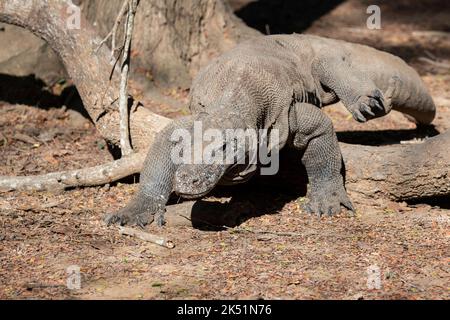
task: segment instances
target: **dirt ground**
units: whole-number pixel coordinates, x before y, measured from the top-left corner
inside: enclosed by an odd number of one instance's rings
[[[338,217],[318,219],[301,212],[298,201],[304,194],[287,186],[274,189],[268,184],[250,184],[246,187],[232,188],[228,191],[244,208],[240,230],[208,231],[183,227],[158,229],[150,225],[149,231],[170,238],[177,246],[171,250],[119,235],[117,227],[106,227],[102,220],[104,214],[121,208],[130,198],[137,187],[128,181],[112,186],[70,190],[59,194],[10,192],[0,194],[0,299],[11,299],[239,299],[450,299],[449,251],[450,223],[450,202],[411,204],[392,202],[386,199],[366,199],[358,194],[350,194],[358,210],[355,216],[344,214]],[[419,71],[435,99],[438,109],[435,125],[439,133],[450,129],[450,69],[430,61],[450,64],[450,10],[434,4],[438,1],[426,1],[413,7],[404,0],[382,6],[382,30],[368,30],[365,26],[367,3],[359,1],[345,1],[313,23],[306,32],[372,45],[401,56]],[[90,122],[72,110],[58,107],[68,100],[64,85],[58,84],[51,88],[39,88],[40,99],[19,99],[23,104],[0,103],[0,175],[29,175],[96,165],[113,159],[105,143]],[[371,131],[402,132],[409,130],[408,140],[414,136],[414,126],[398,113],[364,124],[356,124],[340,104],[326,109],[339,132]],[[185,105],[186,93],[173,90],[153,95],[134,84],[135,94],[141,96],[147,106],[160,113],[173,117],[186,113]],[[68,290],[66,268],[74,265],[81,267],[82,285],[81,290]],[[368,272],[378,268],[380,272],[381,289],[370,289]],[[352,136],[340,134],[350,141]],[[256,231],[267,231],[273,234],[263,234]]]

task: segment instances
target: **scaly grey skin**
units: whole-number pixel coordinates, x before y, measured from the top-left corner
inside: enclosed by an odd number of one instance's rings
[[[156,216],[159,226],[164,223],[164,208],[169,196],[173,191],[187,198],[203,197],[218,184],[224,181],[228,184],[245,181],[256,171],[246,168],[245,175],[239,174],[238,167],[218,164],[208,165],[174,165],[170,158],[170,151],[177,144],[169,140],[174,129],[183,128],[191,131],[195,120],[203,120],[204,128],[228,129],[279,129],[280,142],[279,149],[288,146],[304,150],[302,161],[306,168],[310,182],[308,194],[309,202],[305,207],[309,213],[334,215],[341,210],[341,205],[353,211],[351,202],[346,193],[342,173],[342,159],[337,140],[330,119],[319,109],[341,100],[357,121],[362,122],[385,115],[394,109],[409,115],[419,124],[430,124],[434,118],[436,109],[432,99],[417,73],[398,57],[366,46],[314,36],[294,34],[258,37],[244,42],[215,60],[202,70],[194,81],[191,89],[190,108],[193,116],[173,123],[161,133],[150,150],[141,177],[140,189],[132,201],[123,209],[106,217],[106,223],[134,224],[143,225],[153,222]],[[224,147],[229,147],[229,140]]]

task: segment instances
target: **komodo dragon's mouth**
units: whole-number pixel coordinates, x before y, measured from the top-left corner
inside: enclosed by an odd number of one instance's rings
[[[191,200],[201,198],[210,193],[216,186],[222,177],[226,170],[226,166],[218,165],[204,165],[200,166],[196,165],[182,165],[175,173],[173,189],[176,194],[186,199]]]
[[[175,191],[176,194],[184,199],[189,200],[196,200],[206,196],[212,191],[212,189],[207,191],[206,191],[202,193],[196,194],[187,194]]]

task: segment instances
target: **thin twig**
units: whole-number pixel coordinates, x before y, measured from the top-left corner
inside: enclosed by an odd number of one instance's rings
[[[420,57],[418,60],[422,62],[424,62],[432,65],[436,67],[446,69],[450,69],[450,64],[443,62],[435,61],[426,57]]]
[[[305,235],[303,235],[298,233],[286,232],[277,232],[262,230],[254,230],[246,228],[241,227],[237,227],[233,228],[224,226],[222,227],[230,231],[238,233],[248,233],[260,235],[271,235],[283,237],[301,237]]]
[[[38,141],[35,139],[27,135],[19,133],[18,133],[13,136],[14,139],[22,142],[27,143],[31,145],[35,145],[38,144]]]
[[[112,29],[109,33],[100,43],[96,50],[96,54],[104,44],[111,38],[112,38],[112,45],[111,49],[112,59],[114,56],[114,54],[116,50],[115,43],[116,45],[116,38],[118,27],[119,26],[129,4],[130,0],[125,0],[116,18],[114,25]]]
[[[425,50],[425,54],[431,59],[433,60],[437,60],[437,58],[434,54],[427,50]]]
[[[254,230],[246,228],[240,227],[230,227],[222,225],[223,226],[214,225],[205,221],[201,220],[198,221],[202,223],[203,223],[210,226],[210,227],[219,228],[227,230],[231,232],[242,233],[249,233],[263,235],[271,235],[283,237],[300,237],[305,235],[303,235],[298,233],[284,232],[277,232],[261,230]],[[192,222],[192,219],[184,215],[179,215],[183,218],[187,219],[187,220]]]
[[[67,286],[56,284],[52,284],[38,283],[30,282],[32,283],[27,283],[23,286],[28,290],[43,289],[58,289],[56,288],[62,289],[66,288],[67,290]]]
[[[130,141],[129,122],[128,97],[128,78],[130,66],[130,59],[131,43],[134,26],[134,20],[139,0],[130,0],[128,3],[128,7],[127,22],[125,26],[125,43],[123,52],[121,76],[120,91],[119,101],[120,121],[120,144],[123,156],[127,156],[133,153]]]
[[[117,59],[115,56],[117,50],[118,52],[118,48],[116,48],[117,36],[117,32],[118,28],[121,23],[123,17],[127,12],[127,8],[129,8],[131,0],[124,0],[124,1],[118,15],[117,16],[112,29],[109,33],[100,43],[95,52],[97,53],[104,44],[111,38],[111,62],[112,68],[109,76],[109,80],[108,84],[103,93],[101,99],[101,106],[108,91],[111,86],[111,81],[116,70],[116,67],[119,62],[121,54],[123,52],[119,52]],[[109,105],[105,107],[105,110],[109,109],[116,100]],[[119,49],[122,51],[125,46],[121,46]]]
[[[134,237],[147,242],[153,243],[166,248],[171,249],[175,248],[175,246],[173,242],[162,237],[155,235],[139,230],[127,227],[119,227],[119,231],[120,235],[125,235]]]

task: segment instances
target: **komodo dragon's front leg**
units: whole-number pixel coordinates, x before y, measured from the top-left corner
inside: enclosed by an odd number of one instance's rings
[[[156,220],[156,223],[160,226],[164,224],[164,219],[165,207],[173,188],[173,181],[176,170],[176,166],[171,158],[171,154],[174,144],[171,140],[171,134],[180,125],[177,121],[167,127],[160,133],[151,147],[145,162],[141,173],[139,190],[126,207],[115,213],[110,214],[105,216],[105,222],[109,225],[113,224],[128,225],[136,225],[143,226],[151,223]]]
[[[331,120],[319,109],[313,105],[302,103],[298,103],[293,106],[290,112],[289,119],[289,125],[294,147],[304,151],[302,161],[306,168],[309,180],[308,196],[309,200],[304,209],[311,214],[315,213],[320,216],[325,214],[332,215],[339,213],[342,205],[348,209],[354,211],[353,206],[345,190],[343,172],[343,162],[337,138]]]
[[[395,92],[401,83],[401,80],[397,77],[390,78],[388,89],[384,92],[365,74],[353,66],[350,58],[344,55],[337,54],[332,56],[326,57],[322,56],[314,60],[312,68],[313,75],[319,79],[320,83],[333,91],[338,97],[353,116],[358,122],[365,122],[371,119],[380,117],[389,113],[392,108],[392,98]]]

